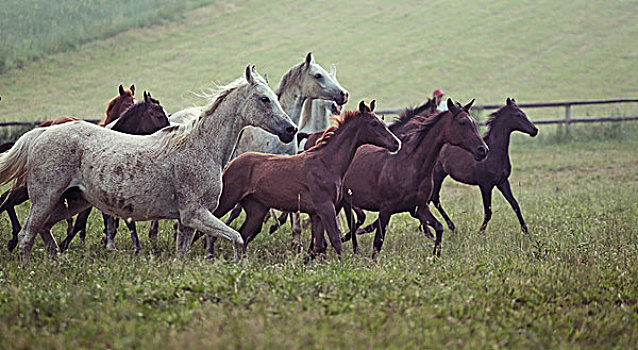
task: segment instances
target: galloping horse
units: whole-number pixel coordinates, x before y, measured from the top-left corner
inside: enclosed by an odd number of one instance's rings
[[[0,197],[0,213],[5,210],[11,219],[13,238],[8,242],[7,247],[9,251],[13,251],[17,245],[18,239],[17,234],[22,229],[16,214],[14,207],[26,201],[29,197],[26,186],[18,186],[4,193]],[[124,89],[122,85],[119,85],[119,94],[108,103],[106,111],[101,123],[108,120],[114,120],[118,118],[130,107],[135,104],[136,101],[134,96],[135,86],[131,85],[130,89]],[[74,227],[72,218],[67,220],[68,223],[67,236],[74,235],[80,232],[80,238],[84,241],[86,226],[86,221],[90,212],[78,214],[78,220]],[[52,120],[44,121],[40,125],[41,128],[73,121],[78,121],[79,119],[74,117],[62,116]]]
[[[327,129],[317,146],[310,150],[293,156],[276,155],[253,152],[245,153],[231,162],[223,172],[224,184],[218,207],[214,212],[215,216],[222,217],[239,202],[246,211],[246,219],[239,231],[246,247],[260,231],[264,217],[271,207],[287,212],[300,211],[311,215],[313,235],[322,235],[326,229],[336,253],[341,255],[341,243],[336,221],[335,203],[339,203],[340,195],[339,191],[343,177],[358,147],[364,144],[373,144],[393,152],[400,149],[401,143],[387,128],[383,122],[373,113],[374,100],[368,108],[361,100],[358,111],[346,111],[343,117],[336,119],[337,125]],[[315,247],[323,248],[315,243]]]
[[[244,77],[220,89],[200,116],[181,126],[165,128],[151,135],[143,136],[124,134],[83,122],[75,122],[30,131],[21,137],[10,151],[0,156],[0,185],[26,174],[31,203],[29,215],[19,235],[19,256],[24,264],[29,264],[31,251],[36,233],[40,233],[48,244],[50,253],[55,256],[57,246],[50,232],[51,226],[60,220],[83,210],[93,205],[110,215],[135,220],[166,219],[179,219],[180,229],[177,239],[177,255],[184,255],[184,231],[190,231],[189,244],[194,229],[231,240],[237,261],[243,255],[244,243],[240,235],[214,216],[210,210],[216,207],[222,186],[221,179],[222,167],[230,156],[240,130],[248,125],[258,126],[278,135],[283,142],[291,142],[298,130],[282,109],[274,93],[253,68],[247,65]]]
[[[533,137],[537,135],[538,130],[517,105],[514,99],[506,98],[506,104],[491,115],[487,122],[488,129],[483,137],[490,150],[490,155],[485,161],[477,162],[463,149],[453,146],[445,146],[441,151],[439,159],[434,169],[434,186],[431,201],[445,220],[450,230],[454,230],[455,226],[441,206],[439,196],[441,185],[446,176],[450,175],[454,180],[467,184],[480,186],[484,208],[484,220],[479,231],[484,231],[491,217],[491,195],[493,188],[497,187],[516,213],[523,233],[527,233],[528,229],[521,213],[519,205],[512,193],[508,179],[511,172],[511,164],[508,152],[511,132],[518,131],[525,133]]]
[[[476,125],[469,112],[474,100],[464,106],[447,99],[448,111],[441,112],[432,117],[420,117],[409,123],[414,127],[405,133],[402,150],[393,156],[385,150],[372,146],[361,147],[357,152],[345,176],[342,188],[343,196],[340,205],[348,211],[351,205],[366,210],[379,211],[379,219],[375,236],[373,258],[376,259],[385,239],[386,227],[391,216],[395,213],[411,211],[418,205],[420,209],[414,214],[424,223],[433,227],[436,232],[434,255],[440,256],[442,233],[442,226],[431,213],[427,205],[432,192],[432,179],[434,167],[440,151],[444,144],[448,143],[459,146],[470,152],[476,160],[482,160],[487,156],[488,148],[478,133]],[[354,252],[358,251],[357,239],[351,230]]]

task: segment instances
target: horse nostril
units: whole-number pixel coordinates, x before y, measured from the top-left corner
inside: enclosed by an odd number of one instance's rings
[[[293,134],[297,132],[297,128],[293,126],[290,126],[285,129],[287,133]]]
[[[478,151],[481,155],[485,156],[488,152],[488,148],[484,146],[480,146],[478,147]]]
[[[342,99],[343,103],[341,104],[343,104],[347,103],[349,94],[348,93],[347,91],[342,91]]]

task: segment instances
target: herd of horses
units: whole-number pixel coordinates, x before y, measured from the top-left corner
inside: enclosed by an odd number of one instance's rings
[[[152,220],[149,239],[158,237],[158,219],[175,219],[177,256],[183,256],[198,237],[206,236],[208,253],[213,256],[215,239],[220,236],[232,242],[236,261],[245,258],[247,245],[260,233],[268,215],[274,216],[273,208],[284,212],[271,228],[271,233],[291,216],[293,247],[301,248],[301,213],[308,214],[311,225],[309,257],[324,256],[327,250],[326,232],[332,248],[341,257],[342,243],[351,239],[354,252],[358,252],[357,235],[375,231],[373,258],[381,251],[390,218],[395,213],[407,212],[419,221],[419,226],[434,243],[434,256],[440,257],[443,227],[428,208],[431,201],[453,231],[455,226],[441,206],[439,194],[443,180],[448,175],[458,181],[480,187],[485,210],[482,232],[491,218],[491,193],[494,186],[499,189],[517,214],[522,231],[528,231],[508,181],[511,167],[508,151],[511,132],[518,131],[534,136],[539,132],[512,99],[489,117],[487,133],[482,138],[470,113],[474,100],[464,105],[449,99],[443,103],[435,97],[414,108],[406,108],[395,122],[388,125],[374,113],[375,101],[359,103],[355,110],[341,111],[350,94],[337,81],[334,65],[329,73],[308,53],[305,59],[287,72],[276,90],[270,90],[267,79],[249,65],[241,78],[210,93],[208,105],[184,109],[169,116],[159,102],[145,91],[143,102],[135,100],[135,85],[126,90],[120,85],[118,95],[109,103],[103,120],[97,125],[65,116],[47,122],[23,135],[15,143],[0,145],[0,184],[14,183],[11,189],[2,194],[0,212],[6,210],[11,220],[13,236],[7,245],[10,252],[18,246],[20,260],[28,265],[36,235],[40,235],[52,255],[65,250],[75,235],[85,238],[87,220],[93,206],[102,211],[105,225],[103,242],[112,251],[119,218],[126,220],[136,252],[142,249],[134,222]],[[67,237],[58,245],[51,233],[52,226],[62,220],[68,220]],[[20,225],[13,206],[28,200],[32,202],[24,226]],[[343,209],[350,231],[342,238],[337,215]],[[365,210],[378,212],[378,219],[363,228]],[[227,225],[245,211],[245,219],[238,232]],[[225,223],[220,219],[231,212]]]

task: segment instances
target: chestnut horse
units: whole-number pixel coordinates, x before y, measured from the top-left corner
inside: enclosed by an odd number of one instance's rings
[[[13,251],[18,243],[17,233],[21,230],[21,226],[16,214],[14,207],[24,202],[29,199],[26,186],[18,186],[4,193],[0,197],[0,213],[5,210],[11,219],[13,238],[8,242],[7,247],[9,251]],[[112,121],[118,118],[130,107],[136,102],[134,95],[135,86],[131,84],[130,89],[126,89],[120,84],[118,89],[120,93],[108,103],[105,115],[100,123],[101,124],[106,121]],[[87,222],[89,211],[78,214],[78,221],[74,227],[72,218],[67,219],[68,225],[67,236],[76,234],[80,231],[80,236],[83,242],[84,240]],[[46,127],[63,123],[80,120],[74,117],[62,116],[52,120],[44,121],[40,124],[40,127]]]
[[[224,185],[218,206],[213,215],[221,218],[239,202],[246,211],[246,219],[239,231],[243,238],[245,247],[252,241],[261,230],[264,217],[270,208],[291,212],[299,211],[310,214],[314,233],[323,237],[324,228],[328,233],[333,247],[340,257],[341,251],[340,234],[337,227],[335,205],[340,199],[339,191],[343,177],[358,147],[364,144],[373,144],[393,152],[398,151],[402,145],[400,141],[373,112],[374,100],[369,108],[362,100],[357,111],[346,111],[342,117],[336,120],[336,125],[326,130],[316,146],[305,152],[291,156],[285,156],[251,152],[245,153],[230,163],[224,171],[223,178]]]
[[[508,152],[511,132],[518,131],[525,133],[533,137],[537,135],[538,129],[527,117],[525,113],[517,106],[514,99],[507,98],[506,105],[491,114],[487,122],[488,129],[483,138],[490,149],[490,155],[485,161],[479,162],[474,160],[469,153],[459,147],[451,146],[445,146],[441,151],[439,159],[434,169],[434,186],[431,201],[445,220],[450,230],[454,230],[455,226],[441,206],[439,196],[442,183],[448,174],[455,180],[466,184],[479,186],[482,196],[484,208],[484,221],[479,231],[484,231],[491,217],[491,195],[493,188],[497,187],[517,215],[522,231],[527,234],[528,229],[521,213],[519,205],[512,193],[508,179],[511,172],[511,164]]]
[[[392,155],[385,150],[372,146],[361,147],[357,152],[345,176],[342,188],[343,194],[340,205],[348,211],[352,205],[365,210],[378,211],[379,217],[374,242],[373,260],[377,258],[385,238],[386,228],[391,216],[396,213],[410,211],[419,206],[415,214],[421,221],[433,227],[436,232],[434,254],[440,257],[442,233],[442,226],[431,213],[427,204],[433,189],[433,171],[441,148],[447,143],[459,146],[470,152],[477,161],[486,158],[489,149],[478,133],[477,127],[469,112],[474,100],[464,106],[447,99],[448,111],[443,111],[432,117],[420,117],[410,122],[414,127],[406,132],[403,142],[404,146],[396,155]],[[358,251],[357,240],[351,229],[354,253]]]
[[[112,126],[106,125],[112,130],[134,135],[149,135],[169,125],[169,121],[165,111],[157,99],[152,98],[151,94],[144,91],[144,101],[133,105],[123,115],[113,122]],[[102,213],[105,225],[105,241],[107,249],[114,250],[114,238],[116,234],[117,222],[115,218],[104,213]],[[135,222],[124,220],[130,232],[131,238],[137,252],[141,250]],[[76,223],[76,227],[85,228],[92,206],[78,215]],[[65,252],[70,242],[79,231],[85,230],[75,229],[60,243],[60,250]],[[157,227],[157,222],[153,221],[155,227]]]

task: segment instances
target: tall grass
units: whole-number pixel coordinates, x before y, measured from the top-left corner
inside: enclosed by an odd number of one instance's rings
[[[176,19],[182,11],[213,2],[214,0],[90,0],[7,0],[0,2],[0,72],[23,65],[28,62],[54,52],[60,52],[75,48],[79,45],[88,41],[107,37],[133,27],[142,27]]]

